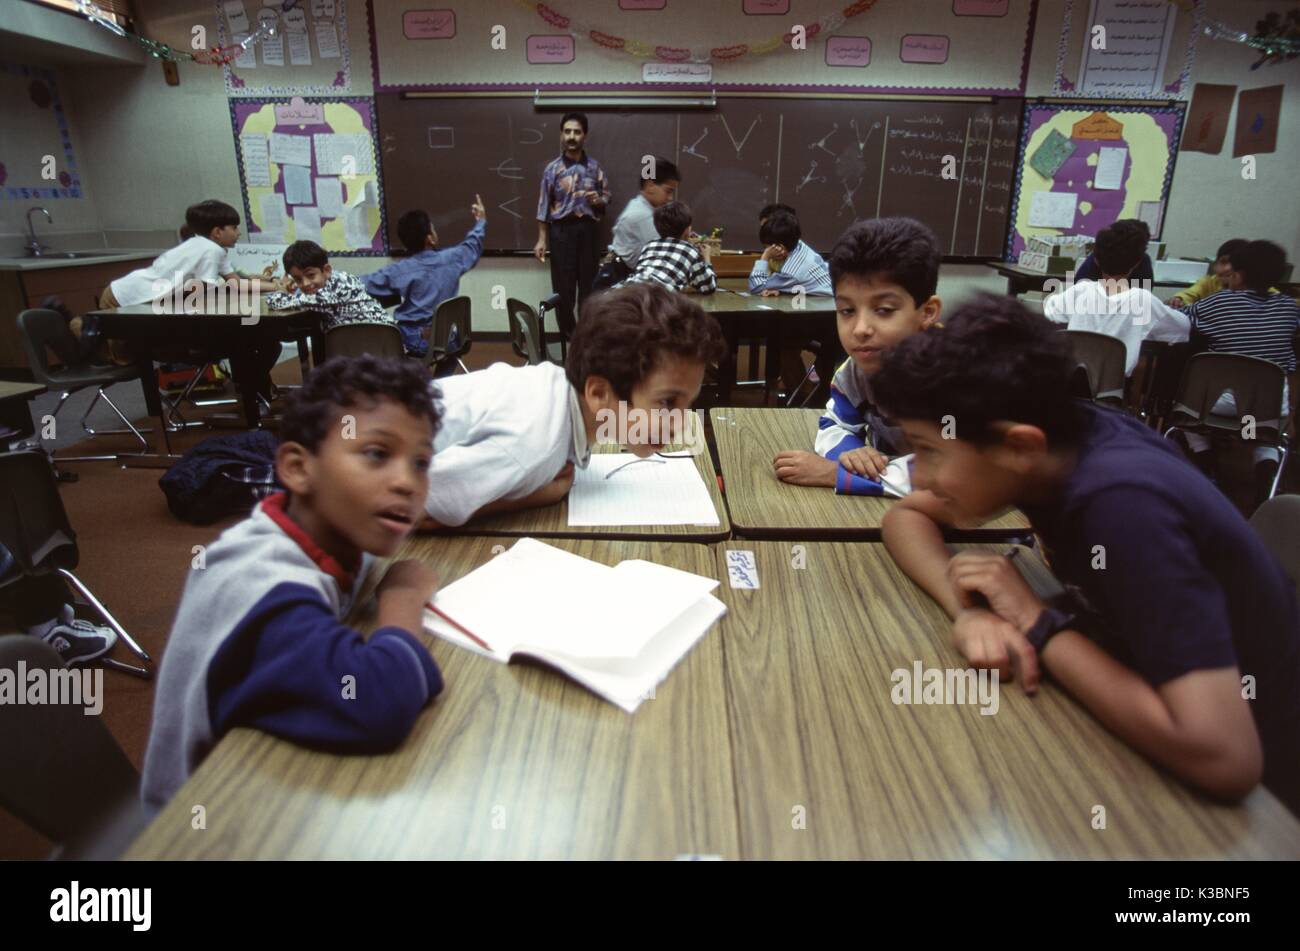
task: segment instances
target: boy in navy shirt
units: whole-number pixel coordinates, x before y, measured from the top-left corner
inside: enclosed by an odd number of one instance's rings
[[[480,196],[476,195],[476,202],[470,207],[475,222],[461,243],[446,249],[438,248],[438,236],[426,211],[414,209],[403,214],[398,222],[398,234],[407,251],[408,256],[364,277],[365,290],[372,296],[400,295],[402,300],[395,313],[406,353],[417,358],[426,356],[433,317],[439,303],[459,295],[459,279],[477,264],[482,254],[486,225],[485,210]]]
[[[953,643],[971,665],[1014,673],[1031,694],[1038,688],[1040,665],[1111,731],[1186,782],[1222,800],[1241,800],[1261,780],[1300,816],[1300,624],[1295,591],[1278,563],[1232,505],[1171,444],[1128,416],[1069,398],[1069,345],[1046,319],[1031,314],[1012,298],[982,295],[956,311],[941,332],[911,336],[889,354],[872,384],[880,406],[898,421],[916,453],[912,495],[898,503],[883,522],[884,541],[900,567],[953,616]],[[1007,557],[973,552],[950,557],[935,523],[979,519],[1012,504],[1026,512],[1066,593],[1046,604],[1030,590]]]
[[[443,688],[440,672],[420,638],[424,606],[436,589],[436,575],[419,561],[392,563],[377,587],[378,622],[369,639],[341,623],[374,557],[390,557],[421,515],[439,415],[424,368],[411,361],[364,357],[332,359],[313,372],[291,397],[282,422],[276,474],[289,491],[266,498],[248,519],[224,532],[189,576],[162,663],[141,791],[148,807],[164,806],[225,732],[236,727],[254,727],[298,743],[341,752],[377,752],[395,748],[411,730],[419,713]]]

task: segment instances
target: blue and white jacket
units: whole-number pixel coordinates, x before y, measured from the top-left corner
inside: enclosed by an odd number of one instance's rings
[[[906,442],[900,428],[888,424],[875,408],[869,380],[850,356],[837,369],[830,386],[830,398],[818,423],[819,427],[813,450],[827,459],[837,460],[842,453],[869,445],[884,455],[896,455],[905,450]],[[858,475],[840,466],[834,491],[838,494],[881,495],[883,491],[881,483]]]
[[[364,577],[372,559],[365,555],[354,574],[321,549],[285,514],[286,494],[279,493],[264,500],[247,519],[224,532],[204,553],[205,564],[190,571],[160,671],[141,790],[146,806],[154,810],[167,803],[225,732],[235,727],[253,727],[301,744],[343,752],[382,752],[396,747],[410,732],[420,711],[442,690],[442,676],[425,645],[410,632],[396,627],[380,628],[368,639],[339,621],[351,607],[355,583]]]

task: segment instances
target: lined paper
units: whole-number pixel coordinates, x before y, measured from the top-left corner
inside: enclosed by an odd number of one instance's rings
[[[719,525],[718,514],[693,457],[672,458],[654,457],[641,462],[631,453],[597,453],[592,455],[588,468],[576,470],[574,483],[568,498],[568,526],[677,525]],[[606,480],[605,474],[620,469]]]

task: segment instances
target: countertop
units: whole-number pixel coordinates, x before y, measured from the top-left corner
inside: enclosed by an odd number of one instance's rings
[[[94,249],[74,253],[89,255],[72,258],[59,256],[67,252],[51,252],[39,257],[0,257],[0,271],[24,271],[85,266],[136,260],[153,259],[162,253],[162,249],[105,249],[100,253],[93,253]]]

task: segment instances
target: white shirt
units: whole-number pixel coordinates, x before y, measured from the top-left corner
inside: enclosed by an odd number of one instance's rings
[[[641,193],[628,202],[620,214],[615,224],[610,248],[630,267],[635,267],[636,261],[644,245],[659,238],[653,219],[654,207]]]
[[[553,480],[569,460],[584,468],[589,457],[585,427],[575,392],[562,367],[551,363],[518,367],[499,362],[486,369],[436,380],[441,393],[442,422],[435,440],[426,510],[433,519],[446,526],[461,526],[478,510],[493,501],[525,497]]]
[[[156,297],[170,295],[174,288],[192,279],[207,284],[221,284],[224,276],[234,272],[229,262],[227,249],[206,237],[194,236],[159,256],[151,265],[131,272],[110,284],[113,296],[121,307],[147,303]]]
[[[1145,289],[1134,287],[1109,296],[1102,282],[1084,280],[1076,282],[1068,288],[1045,299],[1043,303],[1043,315],[1058,323],[1066,323],[1069,329],[1100,333],[1120,339],[1126,346],[1126,376],[1131,376],[1136,366],[1143,340],[1179,342],[1188,340],[1190,325],[1187,315],[1166,305]]]

